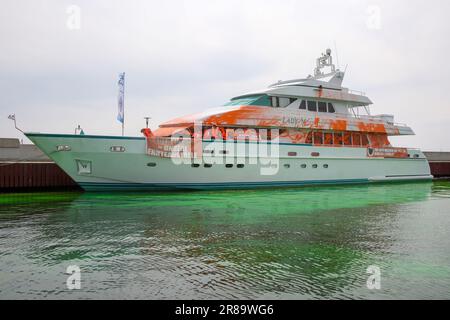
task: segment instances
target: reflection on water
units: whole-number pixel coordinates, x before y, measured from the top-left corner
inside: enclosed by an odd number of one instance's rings
[[[450,211],[450,182],[390,184],[283,189],[173,193],[57,193],[12,194],[0,196],[0,298],[139,298],[154,299],[177,298],[400,298],[450,298]],[[70,265],[79,265],[82,273],[82,289],[70,291],[65,288],[66,268]],[[381,267],[381,290],[369,290],[366,286],[367,276],[366,270],[371,264]]]

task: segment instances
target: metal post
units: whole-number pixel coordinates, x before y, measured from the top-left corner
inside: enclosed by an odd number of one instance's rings
[[[123,114],[122,131],[122,136],[124,136],[124,131],[125,115],[125,71],[123,74],[124,78],[123,85]]]
[[[152,118],[150,117],[144,117],[144,118],[146,121],[146,128],[148,128],[149,120],[150,119]]]

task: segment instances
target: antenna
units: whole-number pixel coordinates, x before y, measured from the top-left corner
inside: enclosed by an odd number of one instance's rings
[[[336,54],[336,60],[338,67],[339,70],[340,68],[339,60],[338,56],[338,52],[336,42],[335,40],[334,43]]]

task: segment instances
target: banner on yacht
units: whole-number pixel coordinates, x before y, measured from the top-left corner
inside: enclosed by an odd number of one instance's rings
[[[407,158],[408,156],[408,152],[406,148],[385,147],[383,148],[368,148],[367,151],[367,155],[370,157],[375,157],[394,158]]]

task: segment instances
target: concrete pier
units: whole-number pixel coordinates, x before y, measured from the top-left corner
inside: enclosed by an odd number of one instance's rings
[[[0,138],[0,192],[11,190],[41,189],[60,188],[78,188],[76,183],[50,159],[38,149],[35,145],[29,144],[20,144],[19,139]],[[437,178],[450,177],[450,152],[424,152],[430,164],[431,174]]]

